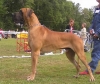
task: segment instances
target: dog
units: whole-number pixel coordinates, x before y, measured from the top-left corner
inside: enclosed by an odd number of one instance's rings
[[[40,52],[46,52],[53,51],[61,49],[65,49],[66,51],[66,55],[69,60],[74,64],[77,70],[77,75],[76,73],[75,77],[79,77],[79,73],[80,67],[78,63],[75,59],[75,55],[76,53],[78,57],[86,67],[89,73],[90,77],[90,81],[95,81],[95,79],[91,71],[91,69],[86,60],[86,57],[84,51],[83,41],[76,35],[72,33],[63,32],[59,32],[53,31],[42,25],[41,24],[38,19],[33,10],[29,8],[22,8],[17,12],[13,13],[13,19],[14,23],[18,25],[19,23],[19,25],[23,24],[27,26],[28,30],[28,43],[31,50],[32,67],[32,71],[31,75],[27,77],[27,80],[34,80],[36,72],[36,68],[38,60],[38,58],[40,54]]]

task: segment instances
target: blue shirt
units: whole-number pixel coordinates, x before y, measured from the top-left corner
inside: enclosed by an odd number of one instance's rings
[[[94,29],[95,34],[99,37],[100,37],[100,8],[95,8],[95,10],[93,16],[92,25],[91,23],[90,29]]]

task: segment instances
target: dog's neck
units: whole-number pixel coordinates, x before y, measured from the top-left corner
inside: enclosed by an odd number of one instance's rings
[[[29,28],[33,28],[37,26],[40,26],[42,24],[38,23],[40,24],[36,24],[28,26]]]
[[[28,28],[31,28],[41,25],[41,24],[38,19],[36,15],[33,13],[32,14],[29,18],[28,17],[26,21]]]

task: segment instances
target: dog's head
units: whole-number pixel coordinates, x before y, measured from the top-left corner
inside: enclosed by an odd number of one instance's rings
[[[26,16],[27,18],[30,17],[33,12],[33,10],[29,8],[22,8],[22,10],[21,8],[19,12],[16,12],[12,14],[12,18],[15,24],[19,26],[24,25],[22,24],[26,24]]]

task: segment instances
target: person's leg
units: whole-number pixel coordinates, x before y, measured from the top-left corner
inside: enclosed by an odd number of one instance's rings
[[[83,43],[85,47],[86,45],[86,40],[88,39],[84,38],[83,39]]]
[[[89,65],[91,68],[91,69],[93,73],[96,68],[97,67],[100,55],[100,50],[99,52],[93,51],[92,54],[92,60],[89,64]]]
[[[91,55],[92,59],[92,60],[89,64],[93,72],[94,72],[94,71],[96,68],[100,59],[100,41],[95,41],[93,47],[94,48]]]
[[[92,60],[89,64],[91,68],[91,69],[93,73],[96,68],[98,64],[98,62],[100,59],[100,41],[96,41],[95,40],[94,44],[93,48],[94,47],[91,55],[92,59]],[[80,75],[84,75],[88,74],[87,70],[86,70],[82,72],[80,72]]]

